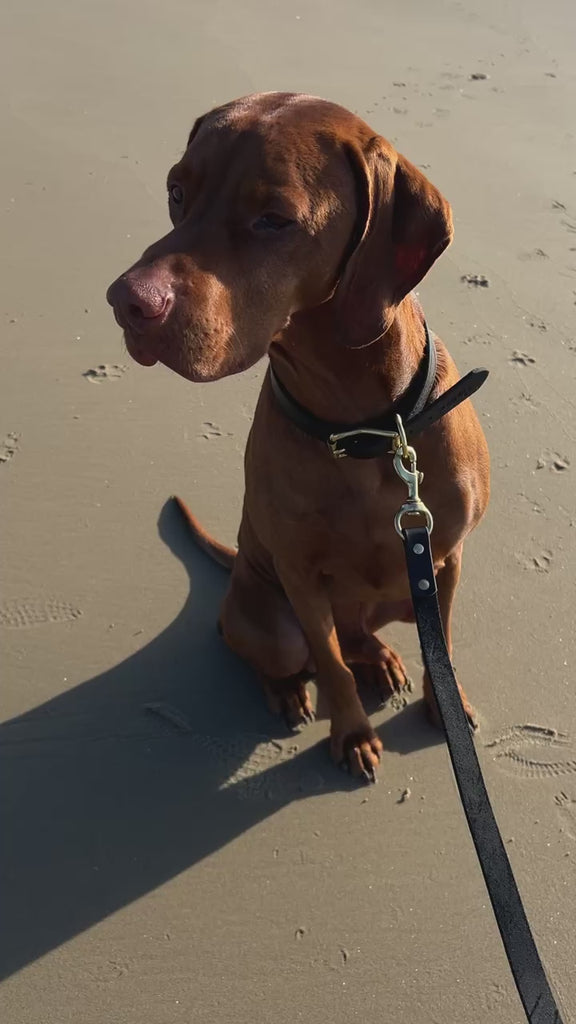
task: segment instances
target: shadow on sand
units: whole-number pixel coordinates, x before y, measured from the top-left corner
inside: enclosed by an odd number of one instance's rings
[[[178,874],[296,799],[352,787],[352,782],[330,764],[324,742],[302,752],[290,752],[290,740],[282,726],[269,716],[250,671],[225,648],[214,629],[227,575],[195,549],[177,511],[167,504],[159,519],[159,535],[190,572],[191,591],[181,613],[158,637],[120,664],[2,726],[3,839],[2,844],[2,943],[0,977],[5,977]],[[404,753],[439,742],[441,737],[425,723],[419,702],[404,709],[378,729],[386,749]],[[148,702],[163,702],[184,715],[184,729],[145,709]]]

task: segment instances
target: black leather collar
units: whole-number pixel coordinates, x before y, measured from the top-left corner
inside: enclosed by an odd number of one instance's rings
[[[390,451],[391,437],[383,436],[379,432],[396,433],[396,415],[401,416],[407,437],[413,437],[471,395],[480,387],[488,375],[488,370],[478,369],[472,371],[430,405],[427,405],[436,381],[437,361],[436,345],[425,322],[426,344],[421,363],[409,386],[393,407],[380,417],[354,424],[319,419],[296,401],[278,378],[270,365],[270,380],[274,396],[283,413],[308,436],[326,443],[334,456],[341,458],[346,456],[357,459],[368,459],[380,457]]]

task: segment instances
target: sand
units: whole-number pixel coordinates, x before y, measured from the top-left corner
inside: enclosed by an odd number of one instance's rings
[[[214,627],[226,575],[193,549],[167,497],[177,490],[222,540],[234,541],[241,503],[241,457],[263,367],[234,380],[195,387],[161,367],[145,370],[129,360],[104,298],[105,288],[167,225],[163,179],[196,115],[220,101],[263,88],[317,93],[354,109],[426,171],[453,204],[457,239],[419,291],[431,326],[446,340],[462,371],[486,364],[492,375],[476,401],[493,457],[493,498],[487,520],[468,543],[456,617],[456,665],[483,722],[477,748],[528,913],[567,1020],[576,1020],[576,714],[574,696],[576,186],[574,49],[576,10],[571,0],[427,3],[422,0],[207,3],[62,0],[27,5],[5,0],[2,11],[2,246],[0,476],[2,490],[3,836],[1,1020],[6,1024],[295,1024],[345,1024],[357,1020],[418,1024],[519,1024],[523,1021],[439,735],[423,722],[418,645],[411,626],[389,630],[418,682],[409,706],[372,715],[386,747],[377,788],[356,788],[328,762],[325,720],[293,737],[267,714],[251,672],[222,647]]]

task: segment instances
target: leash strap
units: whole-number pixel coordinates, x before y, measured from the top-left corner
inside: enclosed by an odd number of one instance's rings
[[[469,372],[436,400],[421,411],[406,421],[405,426],[406,436],[411,439],[428,427],[465,400],[473,395],[482,385],[489,375],[489,370],[482,368],[475,368]]]
[[[563,1024],[534,941],[510,864],[491,805],[447,650],[440,614],[430,543],[430,535],[427,527],[411,527],[402,531],[411,592],[424,663],[429,675],[443,725],[450,756],[461,800],[515,983],[528,1020],[532,1024]]]

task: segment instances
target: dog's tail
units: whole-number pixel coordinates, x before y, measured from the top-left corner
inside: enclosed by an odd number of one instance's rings
[[[200,548],[205,552],[218,564],[229,571],[232,569],[237,553],[235,550],[224,545],[210,536],[191,512],[185,503],[178,497],[174,495],[173,499],[178,506],[192,533],[195,541]]]

